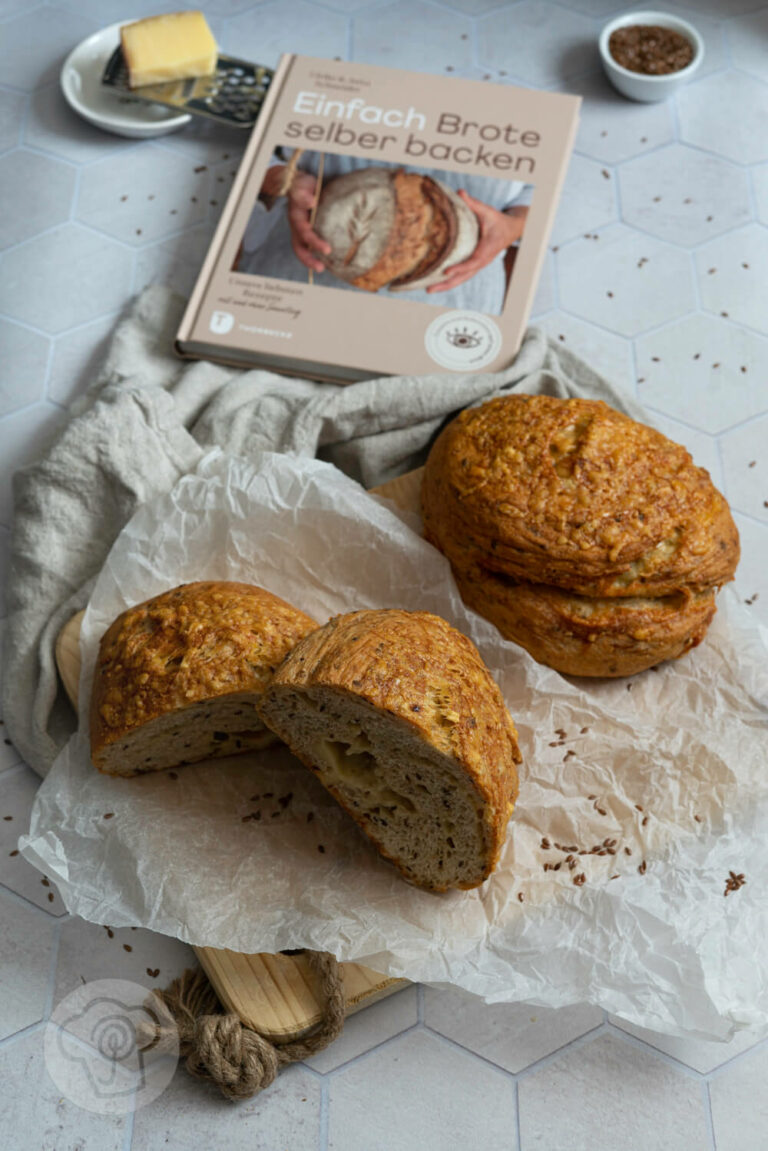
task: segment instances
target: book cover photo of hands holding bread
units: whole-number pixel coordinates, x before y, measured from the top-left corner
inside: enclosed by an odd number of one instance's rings
[[[124,24],[110,59],[143,107],[251,127],[240,164],[188,298],[151,286],[121,316],[93,399],[76,401],[57,441],[15,480],[16,528],[3,705],[11,734],[45,774],[15,853],[55,884],[70,915],[113,930],[148,929],[194,947],[203,971],[154,995],[164,1012],[152,1042],[162,1054],[164,1026],[179,1033],[190,1071],[245,1099],[272,1083],[281,1064],[307,1059],[339,1036],[345,1014],[412,981],[534,1011],[589,1005],[630,1026],[695,1041],[721,1041],[768,1024],[768,966],[759,945],[768,935],[767,637],[731,590],[741,557],[740,522],[708,469],[629,394],[528,322],[578,130],[579,95],[285,53],[246,107],[219,94],[242,61],[222,55],[202,13],[178,13]],[[272,994],[292,1005],[321,976],[320,1012],[303,1031],[278,1036],[244,1008],[257,959],[266,956]],[[218,1068],[183,1024],[224,1015],[260,1044],[259,1073]],[[351,992],[353,966],[379,981],[357,1002]],[[9,668],[27,693],[24,709],[14,701]],[[310,966],[274,974],[297,951]]]

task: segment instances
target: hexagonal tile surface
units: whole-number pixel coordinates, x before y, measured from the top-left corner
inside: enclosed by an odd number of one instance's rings
[[[63,422],[63,412],[44,402],[26,408],[5,417],[3,427],[4,444],[0,459],[0,523],[10,526],[12,518],[12,474],[20,467],[38,458]]]
[[[699,13],[709,13],[715,16],[732,16],[753,11],[763,6],[765,0],[725,0],[725,4],[722,0],[681,0],[681,4],[686,8],[695,10]],[[694,15],[689,18],[695,20]]]
[[[654,1048],[672,1057],[685,1065],[705,1074],[724,1064],[742,1052],[762,1042],[766,1036],[746,1031],[738,1032],[731,1041],[722,1043],[660,1035],[644,1028],[638,1027],[621,1020],[611,1019],[613,1023],[622,1030],[647,1043]]]
[[[584,359],[589,365],[608,379],[610,383],[629,395],[634,397],[635,390],[631,343],[627,340],[598,328],[561,311],[555,311],[538,322],[558,345]]]
[[[730,21],[727,30],[728,39],[733,64],[737,67],[753,73],[764,80],[766,75],[766,39],[768,39],[768,10],[744,15]]]
[[[711,1081],[709,1087],[713,1125],[718,1151],[764,1151],[768,1127],[768,1094],[765,1089],[768,1073],[768,1045],[764,1044],[757,1050],[737,1061]]]
[[[689,85],[681,90],[677,98],[681,140],[741,163],[754,163],[768,159],[768,134],[763,130],[768,116],[768,86],[749,75],[733,71],[727,74],[719,73]]]
[[[66,405],[92,385],[106,353],[115,326],[116,316],[110,315],[57,337],[54,342],[48,384],[48,397],[56,403]]]
[[[705,309],[752,327],[768,335],[768,311],[766,307],[764,286],[768,275],[768,230],[757,225],[752,225],[720,238],[700,249],[695,256],[702,303]]]
[[[673,1069],[669,1064],[608,1034],[575,1046],[550,1063],[524,1077],[519,1084],[520,1128],[523,1148],[599,1148],[618,1147],[628,1151],[700,1151],[709,1145],[703,1097],[698,1082]]]
[[[531,322],[538,322],[537,318],[549,312],[555,306],[555,292],[553,259],[551,254],[547,253],[543,262],[538,283],[531,308]]]
[[[758,167],[752,169],[751,174],[755,196],[757,218],[764,224],[768,224],[768,164]]]
[[[623,165],[619,171],[623,221],[670,242],[689,245],[698,244],[748,221],[752,217],[747,173],[724,160],[689,147],[674,144],[661,150]]]
[[[58,81],[35,91],[31,96],[29,112],[24,125],[24,141],[32,147],[41,149],[76,164],[83,164],[103,158],[106,154],[136,146],[135,142],[104,131],[88,123],[74,112],[63,98]]]
[[[19,140],[26,99],[22,94],[8,91],[0,91],[0,152],[16,146]]]
[[[335,1073],[329,1087],[328,1151],[389,1151],[395,1147],[417,1147],[422,1151],[443,1151],[449,1147],[481,1146],[505,1148],[510,1145],[510,1132],[515,1130],[516,1112],[513,1082],[501,1071],[426,1032],[412,1032],[376,1050],[367,1058]],[[493,1107],[486,1106],[488,1098],[493,1098]]]
[[[50,341],[45,337],[11,322],[0,319],[0,360],[3,364],[3,374],[0,378],[0,417],[34,402],[43,396],[50,348]]]
[[[684,319],[636,340],[638,382],[637,397],[641,402],[710,433],[716,433],[765,410],[768,405],[765,380],[768,369],[768,340],[727,321],[696,315]]]
[[[3,24],[3,34],[0,40],[0,63],[4,84],[29,91],[56,79],[65,57],[83,38],[97,29],[100,25],[60,6],[53,6],[48,9],[45,20],[41,21],[34,10],[28,10]]]
[[[124,1145],[126,1117],[121,1115],[100,1115],[84,1110],[63,1096],[59,1087],[51,1079],[47,1071],[43,1049],[43,1028],[22,1038],[0,1051],[0,1074],[4,1086],[0,1098],[0,1123],[5,1151],[27,1151],[32,1147],[53,1150],[97,1148],[101,1151],[121,1151]]]
[[[504,1004],[486,1005],[482,1001],[455,988],[440,990],[427,987],[425,991],[425,1023],[438,1032],[511,1072],[518,1072],[601,1024],[604,1016],[600,1009],[582,1005],[559,1009],[550,1009],[521,1004]]]
[[[0,157],[0,199],[5,209],[0,216],[0,248],[18,243],[53,225],[63,222],[69,217],[69,208],[75,184],[75,170],[68,165],[23,149],[17,149]]]
[[[732,507],[768,524],[768,433],[768,415],[760,419],[754,420],[727,433],[721,440],[721,449],[725,480],[726,494]],[[768,410],[768,397],[764,405]]]
[[[53,333],[62,332],[120,308],[128,296],[132,266],[132,254],[123,246],[106,237],[75,225],[68,224],[16,247],[5,255],[0,283],[0,310],[9,316]]]
[[[202,117],[196,117],[180,132],[171,133],[157,140],[156,147],[187,155],[197,165],[201,163],[211,165],[222,162],[230,162],[233,167],[238,166],[247,142],[248,133]]]
[[[190,294],[197,278],[214,230],[214,225],[212,221],[156,244],[150,245],[138,252],[134,282],[134,287],[137,292],[152,283],[166,284],[185,296]]]
[[[478,62],[492,68],[507,68],[526,83],[536,87],[545,87],[586,72],[595,65],[597,24],[582,14],[569,11],[546,0],[525,0],[506,11],[502,20],[497,13],[491,13],[477,21]],[[553,38],[552,29],[556,21],[559,36]]]
[[[82,174],[77,210],[78,219],[126,243],[140,245],[162,238],[201,221],[206,213],[210,185],[207,166],[198,164],[188,158],[158,147],[144,149],[134,149],[88,167]]]
[[[299,1067],[291,1066],[282,1071],[277,1079],[264,1093],[237,1105],[235,1123],[232,1106],[214,1086],[192,1078],[181,1065],[165,1093],[135,1114],[131,1151],[152,1151],[161,1146],[168,1151],[186,1151],[191,1147],[221,1147],[223,1142],[228,1151],[254,1151],[258,1148],[288,1148],[292,1151],[315,1151],[320,1110],[320,1085],[318,1079]]]
[[[599,240],[579,239],[560,249],[556,257],[560,287],[560,307],[621,335],[634,335],[692,310],[695,305],[691,264],[687,254],[649,237],[644,237],[618,224],[601,231]]]
[[[364,1052],[416,1024],[418,1014],[417,987],[413,985],[346,1018],[342,1033],[330,1046],[305,1061],[306,1065],[319,1072],[325,1073],[338,1067]]]
[[[64,914],[66,909],[56,888],[51,882],[19,854],[17,844],[19,837],[28,831],[32,804],[41,779],[29,768],[25,766],[16,771],[5,773],[0,777],[0,883],[56,917]]]
[[[197,965],[192,949],[180,941],[144,929],[124,928],[108,928],[74,917],[63,924],[58,953],[54,987],[54,1005],[81,983],[106,978],[123,979],[142,984],[148,988],[164,987],[188,967]]]
[[[670,106],[666,102],[650,104],[633,103],[620,96],[601,72],[594,72],[569,85],[570,90],[582,96],[579,126],[575,144],[576,150],[604,163],[613,164],[655,149],[673,139],[673,132]]]
[[[454,69],[467,67],[473,62],[469,37],[472,27],[470,21],[461,15],[452,12],[449,19],[435,19],[435,10],[419,0],[412,3],[402,2],[360,13],[355,18],[353,42],[355,59],[371,63],[445,73],[447,67]]]
[[[228,20],[222,31],[219,43],[225,52],[271,67],[276,65],[281,53],[294,52],[323,57],[348,56],[348,19],[344,14],[325,11],[319,20],[317,9],[302,0],[280,0],[279,3],[265,4]]]
[[[42,1019],[46,1003],[55,927],[55,921],[43,913],[24,905],[0,889],[0,982],[3,988],[2,1002],[0,1006],[0,1040],[10,1036]]]
[[[741,543],[741,556],[733,587],[740,600],[749,610],[750,614],[768,627],[768,568],[765,563],[764,559],[768,545],[768,526],[734,511],[734,519],[739,532]]]
[[[550,241],[557,245],[616,220],[617,216],[615,193],[614,189],[615,181],[614,173],[601,164],[574,154],[570,161]]]

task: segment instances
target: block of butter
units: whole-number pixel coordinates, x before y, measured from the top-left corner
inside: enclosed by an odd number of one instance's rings
[[[218,53],[217,46],[203,13],[199,11],[183,11],[146,18],[124,26],[120,30],[123,55],[128,69],[130,88],[212,74],[215,72]]]

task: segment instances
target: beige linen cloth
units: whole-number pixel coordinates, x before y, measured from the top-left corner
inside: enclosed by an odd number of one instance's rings
[[[206,362],[185,362],[174,356],[173,341],[186,301],[166,288],[154,286],[146,290],[118,324],[101,371],[71,408],[71,419],[42,459],[23,468],[14,476],[14,510],[2,697],[6,730],[26,762],[44,776],[77,724],[58,680],[54,660],[55,637],[65,622],[86,604],[93,583],[118,533],[140,505],[167,491],[214,446],[239,457],[260,449],[320,457],[334,464],[368,488],[422,464],[435,434],[451,414],[501,393],[520,392],[601,399],[636,418],[647,419],[640,408],[572,354],[531,328],[513,365],[501,373],[388,377],[345,386],[317,383],[260,370],[239,370]]]

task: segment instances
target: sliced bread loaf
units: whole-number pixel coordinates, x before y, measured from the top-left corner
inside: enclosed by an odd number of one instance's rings
[[[521,761],[515,728],[498,688],[472,642],[440,618],[429,613],[390,609],[360,611],[337,617],[299,642],[277,671],[257,706],[262,718],[320,780],[410,883],[436,891],[479,886],[497,864],[518,789],[516,765]]]
[[[318,625],[314,620],[264,589],[238,582],[210,581],[182,585],[123,612],[102,637],[94,680],[90,712],[92,760],[100,772],[127,777],[211,758],[259,749],[274,741],[274,735],[263,724],[255,707],[272,673],[296,642]]]

